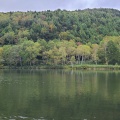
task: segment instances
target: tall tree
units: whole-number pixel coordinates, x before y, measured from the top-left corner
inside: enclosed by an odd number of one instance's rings
[[[120,58],[120,54],[119,50],[116,45],[113,41],[109,41],[107,45],[107,54],[106,52],[107,56],[109,65],[110,64],[114,64],[118,63],[120,59],[118,58]]]
[[[91,48],[87,45],[79,45],[76,50],[76,55],[78,56],[79,60],[79,62],[80,60],[82,65],[83,62],[84,61],[88,58],[89,59],[90,54],[91,56]]]
[[[98,53],[99,45],[97,44],[92,44],[92,51],[91,49],[92,53],[91,52],[92,56],[92,60],[97,64],[98,60],[99,60]]]

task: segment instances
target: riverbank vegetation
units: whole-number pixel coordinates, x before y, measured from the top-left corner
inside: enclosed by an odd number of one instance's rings
[[[43,65],[72,65],[70,66],[81,64],[107,64],[105,65],[111,64],[116,65],[120,64],[120,37],[106,37],[100,42],[99,46],[98,44],[93,44],[89,43],[85,44],[79,44],[72,40],[68,41],[64,40],[56,40],[47,42],[44,40],[39,40],[36,42],[31,41],[24,38],[16,45],[4,45],[4,46],[0,48],[0,58],[1,64],[5,65],[6,66],[24,66]]]
[[[36,12],[18,12],[0,13],[0,46],[1,44],[0,51],[0,62],[1,66],[13,66],[17,67],[30,66],[57,66],[61,65],[62,66],[69,65],[71,66],[89,64],[101,64],[108,65],[108,64],[116,66],[120,64],[120,11],[112,9],[88,9],[84,10],[69,11],[63,10],[50,11]]]

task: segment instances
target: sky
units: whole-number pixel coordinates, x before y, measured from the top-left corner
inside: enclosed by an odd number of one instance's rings
[[[0,0],[0,12],[4,12],[17,11],[37,11],[54,10],[59,9],[74,10],[90,8],[111,8],[120,10],[120,0]]]

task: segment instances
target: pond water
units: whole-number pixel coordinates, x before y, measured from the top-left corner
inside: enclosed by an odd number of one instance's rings
[[[116,71],[82,71],[74,70],[76,71],[68,70],[0,70],[0,120],[57,120],[120,120],[120,72]]]

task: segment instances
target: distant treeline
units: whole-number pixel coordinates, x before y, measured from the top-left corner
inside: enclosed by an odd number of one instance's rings
[[[0,64],[7,66],[40,65],[41,64],[46,65],[50,65],[81,64],[85,63],[96,64],[120,64],[120,11],[112,9],[91,9],[71,11],[61,10],[59,9],[54,11],[32,12],[31,11],[27,12],[16,12],[0,13],[0,46],[1,44],[0,51]]]
[[[100,8],[102,9],[92,9],[80,10],[72,11],[60,10],[60,9],[53,11],[47,10],[49,11],[37,12],[31,12],[33,11],[25,12],[16,12],[0,13],[0,44],[3,45],[13,44],[17,44],[21,38],[28,37],[26,38],[35,42],[39,39],[44,39],[45,41],[54,40],[73,40],[76,42],[87,43],[89,42],[94,43],[98,43],[102,40],[104,36],[119,36],[120,34],[120,12],[119,10],[111,9],[104,9]]]

